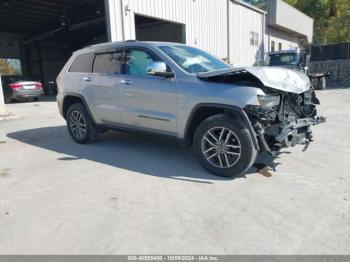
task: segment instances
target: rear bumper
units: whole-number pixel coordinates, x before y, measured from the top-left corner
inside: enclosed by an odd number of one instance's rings
[[[43,89],[21,89],[17,90],[13,90],[11,98],[13,99],[24,100],[26,99],[38,97],[43,95],[44,93]]]

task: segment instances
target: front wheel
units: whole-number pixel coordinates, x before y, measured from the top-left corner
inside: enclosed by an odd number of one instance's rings
[[[241,175],[248,171],[256,159],[257,152],[254,146],[252,139],[248,130],[242,123],[229,115],[221,114],[210,117],[202,122],[195,132],[194,141],[194,148],[198,159],[202,166],[210,172],[218,176],[229,177]]]

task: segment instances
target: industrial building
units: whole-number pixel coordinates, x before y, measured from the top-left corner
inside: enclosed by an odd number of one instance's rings
[[[7,63],[7,70],[11,69],[11,74],[20,74],[42,80],[46,89],[52,84],[60,70],[73,51],[88,45],[109,41],[121,41],[130,39],[160,41],[169,41],[189,44],[203,49],[230,63],[234,66],[249,66],[262,64],[267,51],[282,49],[296,49],[312,41],[313,20],[297,10],[280,0],[268,0],[266,12],[257,8],[238,0],[54,0],[50,1],[38,0],[0,0],[0,62]]]
[[[313,19],[304,14],[281,0],[267,0],[267,13],[266,28],[265,41],[267,44],[265,51],[275,51],[282,50],[299,49],[312,43],[313,35]]]

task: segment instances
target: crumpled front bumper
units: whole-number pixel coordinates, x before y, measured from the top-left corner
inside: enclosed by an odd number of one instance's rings
[[[280,133],[275,137],[276,145],[282,147],[287,147],[294,146],[298,144],[308,144],[312,139],[312,132],[310,127],[316,125],[326,122],[325,118],[321,116],[316,116],[314,117],[305,118],[297,119],[287,124],[280,124],[279,127]]]
[[[317,125],[326,122],[326,118],[321,116],[314,116],[316,117],[300,118],[288,123],[280,123],[275,125],[269,126],[262,130],[262,131],[258,137],[259,143],[262,150],[271,153],[285,147],[293,147],[297,145],[305,145],[305,151],[312,140],[312,135],[311,126]],[[273,146],[266,141],[266,137],[272,137],[274,141]]]

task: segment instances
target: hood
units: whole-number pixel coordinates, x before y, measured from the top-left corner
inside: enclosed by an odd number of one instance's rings
[[[247,73],[256,78],[266,87],[286,92],[295,93],[299,94],[307,91],[311,86],[308,76],[303,73],[296,70],[278,67],[269,67],[251,67],[232,69],[227,70],[213,71],[199,74],[198,77],[204,80],[218,79],[219,76],[224,76],[233,75],[238,77],[240,75],[247,75]],[[239,79],[243,82],[245,78],[241,76]]]

